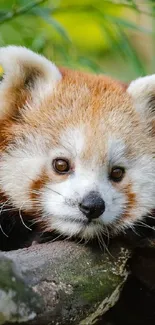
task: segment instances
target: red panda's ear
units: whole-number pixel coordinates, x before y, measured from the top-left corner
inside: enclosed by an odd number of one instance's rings
[[[139,78],[134,81],[132,81],[127,90],[127,91],[130,95],[133,101],[136,110],[140,113],[142,117],[146,122],[150,122],[155,119],[155,74],[148,76]]]
[[[38,101],[44,98],[48,93],[52,91],[56,84],[61,78],[61,74],[56,66],[51,62],[44,57],[40,55],[35,53],[30,50],[23,47],[13,46],[9,46],[0,48],[0,118],[10,115],[18,109],[24,105],[27,100],[32,99]]]

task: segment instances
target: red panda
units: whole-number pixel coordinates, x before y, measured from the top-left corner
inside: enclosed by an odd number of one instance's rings
[[[9,213],[17,214],[19,218],[41,225],[43,231],[55,231],[68,237],[77,236],[87,239],[99,236],[107,231],[116,234],[127,228],[132,228],[155,208],[155,144],[153,132],[155,104],[155,76],[144,77],[132,82],[127,91],[121,83],[105,76],[73,71],[66,68],[58,68],[51,62],[44,57],[22,47],[10,46],[0,49],[0,65],[4,71],[0,84],[0,181],[1,205],[0,212],[1,236],[5,236],[5,227],[9,220]],[[3,214],[7,210],[7,219]]]

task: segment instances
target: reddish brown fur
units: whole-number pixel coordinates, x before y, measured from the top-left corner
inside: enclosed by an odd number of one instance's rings
[[[101,154],[97,163],[102,164],[107,158],[106,153],[103,157],[104,147],[109,132],[114,135],[121,134],[121,138],[125,141],[127,140],[129,144],[132,136],[132,128],[138,125],[138,114],[133,110],[129,95],[125,92],[126,86],[121,83],[110,78],[102,75],[97,76],[92,74],[74,71],[64,68],[60,68],[63,78],[58,84],[55,91],[50,94],[43,102],[40,102],[40,107],[34,107],[32,111],[21,109],[27,100],[33,107],[33,102],[30,97],[28,89],[19,92],[17,88],[11,89],[9,94],[7,90],[8,103],[12,106],[13,114],[1,121],[0,140],[0,150],[3,151],[11,140],[15,137],[22,137],[31,130],[36,131],[39,129],[47,141],[51,141],[51,146],[60,143],[60,132],[70,127],[75,127],[81,123],[85,124],[87,135],[87,141],[85,150],[80,158],[87,164],[94,154],[94,150]],[[34,201],[38,198],[38,194],[46,183],[47,185],[49,181],[60,182],[69,176],[56,176],[52,170],[49,175],[43,170],[41,175],[35,180],[31,182],[29,191],[31,200]],[[131,211],[137,203],[136,198],[136,194],[132,192],[131,183],[123,190],[127,197],[127,208],[121,219],[132,218]],[[113,125],[110,121],[110,128],[109,126],[110,114],[116,111]],[[140,129],[136,136],[141,138],[141,146],[143,151],[143,136]],[[124,125],[130,120],[131,125],[128,129],[124,129]],[[104,119],[105,129],[101,128],[99,122]],[[136,139],[135,141],[135,155],[136,153]],[[17,109],[20,113],[18,117]],[[121,113],[126,112],[125,116]],[[17,116],[16,120],[13,118]]]
[[[30,198],[33,202],[34,200],[34,206],[35,204],[35,199],[39,199],[38,198],[40,195],[40,191],[45,185],[49,180],[49,178],[46,173],[44,169],[37,179],[32,181],[30,185]]]
[[[81,104],[80,111],[77,109],[77,115],[79,115],[79,119],[90,120],[91,115],[91,123],[93,128],[95,128],[101,115],[105,114],[109,111],[114,109],[114,106],[124,109],[129,109],[130,105],[129,97],[125,93],[121,83],[110,78],[102,75],[98,76],[86,73],[74,71],[64,68],[60,68],[63,75],[63,79],[57,87],[56,92],[47,98],[45,102],[41,104],[41,109],[36,111],[35,109],[27,114],[22,109],[23,106],[27,99],[31,103],[28,90],[19,92],[15,88],[10,90],[10,96],[7,91],[8,104],[13,108],[13,114],[1,121],[0,142],[0,148],[2,151],[15,134],[20,136],[24,134],[26,125],[30,128],[36,129],[42,123],[42,131],[46,134],[51,133],[51,126],[47,120],[47,114],[49,114],[49,108],[53,109],[53,113],[55,116],[55,125],[51,125],[54,130],[51,135],[55,134],[55,142],[57,140],[59,132],[62,127],[65,129],[72,121],[72,116],[75,109],[74,105]],[[59,103],[66,103],[66,108],[67,118],[63,120],[63,126],[60,112],[58,116],[56,107],[59,107]],[[17,108],[21,113],[16,122],[16,120]],[[22,114],[26,123],[22,124],[22,119],[21,114]],[[128,113],[132,116],[132,110]],[[17,122],[20,118],[20,124]],[[86,86],[86,92],[84,89]],[[87,109],[89,105],[89,111]],[[89,156],[89,149],[88,154]]]
[[[123,219],[128,218],[132,218],[132,209],[136,207],[134,206],[136,206],[138,202],[137,203],[136,195],[132,190],[132,185],[129,183],[126,187],[124,191],[124,192],[127,196],[127,206],[126,210],[123,215],[122,217]]]

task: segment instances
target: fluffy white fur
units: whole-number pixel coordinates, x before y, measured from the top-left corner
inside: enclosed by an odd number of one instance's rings
[[[149,105],[149,101],[153,96],[155,99],[155,74],[151,75],[139,78],[131,82],[131,83],[128,88],[128,92],[131,96],[133,100],[136,110],[140,113],[145,120],[146,122],[146,118],[154,118],[154,114],[152,117],[151,110],[151,105]]]
[[[29,198],[29,188],[31,181],[36,179],[40,174],[47,160],[46,149],[45,145],[39,135],[35,136],[36,135],[27,134],[26,141],[24,142],[18,140],[16,146],[11,146],[7,153],[1,154],[0,175],[0,186],[7,195],[12,198],[12,202],[14,207],[26,209],[31,209],[32,203]]]
[[[35,83],[30,91],[33,98],[34,104],[38,104],[42,100],[50,93],[51,95],[52,88],[54,88],[57,82],[61,79],[61,75],[57,67],[50,61],[41,55],[37,54],[30,50],[24,47],[9,46],[7,47],[0,47],[0,65],[4,71],[4,79],[1,84],[0,91],[0,100],[1,104],[0,111],[0,118],[7,114],[6,107],[8,107],[8,99],[6,95],[7,90],[9,90],[12,86],[14,87],[16,86],[20,88],[20,84],[25,77],[28,69],[34,71],[36,70],[41,73],[41,76],[37,78]]]
[[[81,155],[86,149],[86,142],[85,129],[84,126],[79,128],[71,128],[62,133],[60,147],[55,147],[51,150],[37,134],[34,136],[28,134],[26,140],[22,143],[17,142],[18,148],[14,145],[7,154],[2,155],[0,171],[1,189],[9,196],[11,196],[13,205],[22,209],[30,209],[33,203],[29,198],[29,188],[30,182],[36,179],[44,168],[51,170],[51,161],[57,157],[64,157],[73,160],[76,167],[75,173],[62,182],[50,182],[41,189],[39,202],[42,218],[48,222],[47,230],[55,229],[61,233],[71,236],[79,234],[85,238],[90,238],[105,231],[106,226],[112,227],[115,232],[126,227],[132,226],[134,222],[139,220],[153,208],[155,208],[155,172],[155,160],[148,155],[138,156],[135,160],[129,159],[126,155],[126,147],[124,142],[120,139],[110,138],[107,149],[107,155],[108,159],[103,166],[97,164],[99,153],[94,151],[94,159],[90,160],[87,166],[81,159]],[[117,221],[128,204],[126,195],[111,183],[108,176],[108,166],[116,163],[122,166],[126,169],[126,174],[123,183],[128,184],[129,178],[137,197],[138,201],[138,205],[131,210],[132,218],[121,225],[116,226]],[[90,224],[85,223],[87,220],[80,210],[78,205],[81,201],[90,191],[97,191],[105,202],[105,212],[97,219]]]
[[[43,190],[42,203],[45,219],[48,218],[49,229],[53,227],[63,234],[72,235],[79,234],[85,238],[93,237],[97,233],[101,233],[105,231],[104,227],[108,226],[112,227],[114,232],[116,232],[127,227],[133,226],[134,222],[139,220],[152,209],[155,208],[155,176],[154,172],[155,168],[155,160],[148,155],[139,156],[135,159],[128,159],[125,151],[126,148],[121,139],[118,140],[110,138],[108,149],[108,161],[101,167],[95,164],[98,159],[98,152],[94,152],[94,159],[90,161],[88,167],[80,161],[80,155],[85,148],[85,134],[81,129],[77,130],[68,130],[68,137],[65,131],[65,142],[70,144],[68,152],[62,147],[56,149],[56,155],[64,157],[74,157],[74,162],[76,166],[76,171],[74,176],[69,178],[63,182],[54,184],[49,183],[47,188]],[[128,220],[121,225],[116,225],[118,220],[128,205],[127,198],[120,190],[113,186],[108,176],[108,166],[112,163],[124,167],[126,171],[126,175],[123,182],[127,185],[129,179],[137,196],[138,204],[130,211],[132,216],[131,220]],[[98,219],[93,221],[90,225],[85,225],[86,217],[80,211],[78,205],[84,196],[91,191],[97,191],[105,202],[105,211]],[[81,133],[78,146],[78,139],[73,135]],[[76,144],[78,149],[76,152]],[[55,156],[55,149],[53,153]]]

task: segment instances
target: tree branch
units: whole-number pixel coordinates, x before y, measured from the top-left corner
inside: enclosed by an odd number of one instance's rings
[[[86,247],[70,242],[57,241],[57,242],[35,245],[32,246],[27,249],[3,253],[0,262],[0,324],[4,324],[14,322],[19,322],[26,321],[25,325],[48,325],[46,324],[77,325],[96,324],[97,320],[118,300],[122,285],[126,280],[128,273],[126,269],[126,262],[129,256],[129,252],[125,249],[116,241],[110,251],[111,255],[93,247]],[[22,273],[23,279],[19,277],[18,273]]]

